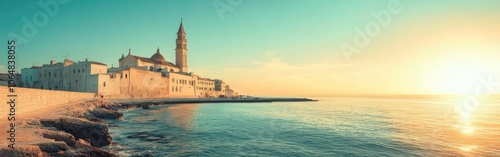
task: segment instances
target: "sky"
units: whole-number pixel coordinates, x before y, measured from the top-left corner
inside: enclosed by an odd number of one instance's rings
[[[61,62],[66,58],[75,61],[91,60],[104,63],[110,67],[118,65],[118,59],[130,49],[133,55],[149,57],[155,53],[158,46],[167,60],[174,63],[176,33],[182,18],[188,41],[188,66],[190,71],[204,77],[222,79],[241,94],[283,96],[319,96],[365,94],[472,94],[479,88],[484,93],[500,93],[500,67],[500,1],[494,0],[467,1],[463,0],[448,1],[374,0],[370,1],[352,0],[194,0],[187,1],[159,0],[138,1],[134,0],[39,0],[19,0],[15,1],[0,1],[0,34],[6,39],[16,39],[17,70],[35,65],[48,64],[52,59]],[[0,72],[6,72],[6,54],[0,65]],[[2,47],[6,48],[8,43],[2,42]]]

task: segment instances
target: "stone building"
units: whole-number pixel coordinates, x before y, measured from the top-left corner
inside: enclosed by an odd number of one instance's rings
[[[180,72],[180,68],[176,65],[170,62],[166,61],[164,57],[160,54],[160,49],[158,48],[156,53],[154,54],[149,58],[132,55],[131,54],[131,50],[129,50],[129,52],[127,56],[122,55],[122,56],[119,60],[119,67],[132,67],[151,71],[162,72]]]
[[[198,97],[216,97],[215,88],[215,84],[214,80],[212,80],[208,78],[198,78],[197,87],[197,93]]]
[[[105,97],[214,97],[226,94],[226,84],[219,82],[216,88],[216,80],[200,77],[188,71],[187,57],[187,42],[185,30],[181,21],[177,35],[175,54],[176,58],[175,64],[166,61],[159,48],[156,51],[150,58],[133,55],[130,49],[127,56],[123,55],[118,59],[119,67],[114,67],[108,68],[106,64],[86,60],[79,62],[75,62],[65,59],[64,62],[57,63],[53,61],[45,65],[22,69],[22,77],[23,87],[35,88],[53,90],[61,90],[83,92],[90,92]]]
[[[62,90],[82,92],[97,92],[97,89],[90,86],[91,81],[90,78],[94,75],[103,73],[107,73],[107,65],[102,63],[87,60],[85,61],[75,63],[75,62],[66,59],[62,62],[56,63],[56,61],[51,61],[50,64],[46,64],[42,66],[34,66],[30,68],[26,68],[21,70],[22,82],[23,87],[43,89],[56,90]]]

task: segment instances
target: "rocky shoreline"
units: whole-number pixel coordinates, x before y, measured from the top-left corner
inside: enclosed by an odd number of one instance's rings
[[[223,99],[215,98],[166,98],[164,99],[95,99],[82,102],[77,105],[74,110],[67,108],[66,112],[61,112],[52,116],[44,116],[40,118],[36,118],[23,121],[23,125],[22,129],[30,130],[34,138],[41,138],[40,142],[32,142],[28,144],[22,144],[13,149],[5,147],[0,148],[0,156],[18,157],[29,156],[33,156],[78,157],[92,157],[96,156],[103,157],[112,157],[117,156],[112,153],[104,151],[99,147],[107,146],[112,143],[112,138],[109,134],[109,130],[108,125],[101,119],[118,119],[124,116],[120,111],[122,109],[133,109],[137,108],[148,109],[153,105],[168,104],[195,103],[211,103],[240,102],[244,103],[255,102],[296,101],[315,101],[315,100],[303,98],[255,98],[235,99],[227,98]],[[150,154],[136,156],[153,156]]]

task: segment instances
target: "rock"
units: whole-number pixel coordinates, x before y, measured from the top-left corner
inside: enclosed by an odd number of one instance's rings
[[[49,153],[56,153],[60,151],[65,151],[69,149],[69,147],[64,142],[60,141],[56,141],[54,142],[47,142],[36,144],[40,149],[41,151]]]
[[[122,107],[126,109],[134,109],[143,105],[139,103],[125,103],[127,104],[122,104]]]
[[[79,155],[80,156],[88,156],[92,157],[96,156],[103,157],[114,157],[115,155],[111,153],[107,152],[104,151],[98,148],[93,147],[86,141],[82,139],[80,139],[76,141],[75,147],[76,147],[78,152],[75,156]]]
[[[111,153],[107,152],[97,148],[94,148],[94,149],[87,151],[82,151],[78,153],[83,155],[81,156],[97,157],[115,157],[115,155]]]
[[[75,147],[78,148],[87,148],[92,147],[89,143],[89,142],[82,139],[78,139],[75,143]]]
[[[40,120],[42,124],[47,127],[56,127],[57,129],[62,130],[71,134],[77,139],[82,139],[89,140],[91,145],[99,147],[108,145],[112,143],[112,138],[108,132],[108,126],[104,123],[97,122],[93,122],[82,119],[70,117],[63,117],[56,119],[44,119]]]
[[[16,146],[16,149],[5,147],[0,148],[0,156],[3,157],[14,157],[39,156],[43,156],[43,153],[38,146],[30,145],[28,146]]]
[[[62,141],[66,143],[66,144],[70,146],[74,146],[74,145],[76,141],[74,136],[68,133],[59,131],[52,131],[48,130],[44,132],[42,132],[42,134],[44,138],[53,139],[56,141]]]
[[[141,107],[144,109],[150,109],[152,105],[153,107],[153,104],[143,104]]]
[[[118,119],[122,117],[123,117],[123,113],[119,113],[121,112],[105,109],[100,108],[96,108],[91,111],[91,112],[95,117],[105,119]]]
[[[109,105],[109,109],[113,111],[118,111],[119,107],[118,109],[119,106],[114,104],[110,106]]]

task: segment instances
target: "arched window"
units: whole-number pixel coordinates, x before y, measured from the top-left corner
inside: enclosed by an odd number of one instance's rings
[[[125,74],[125,78],[129,77],[127,76],[129,75]]]

